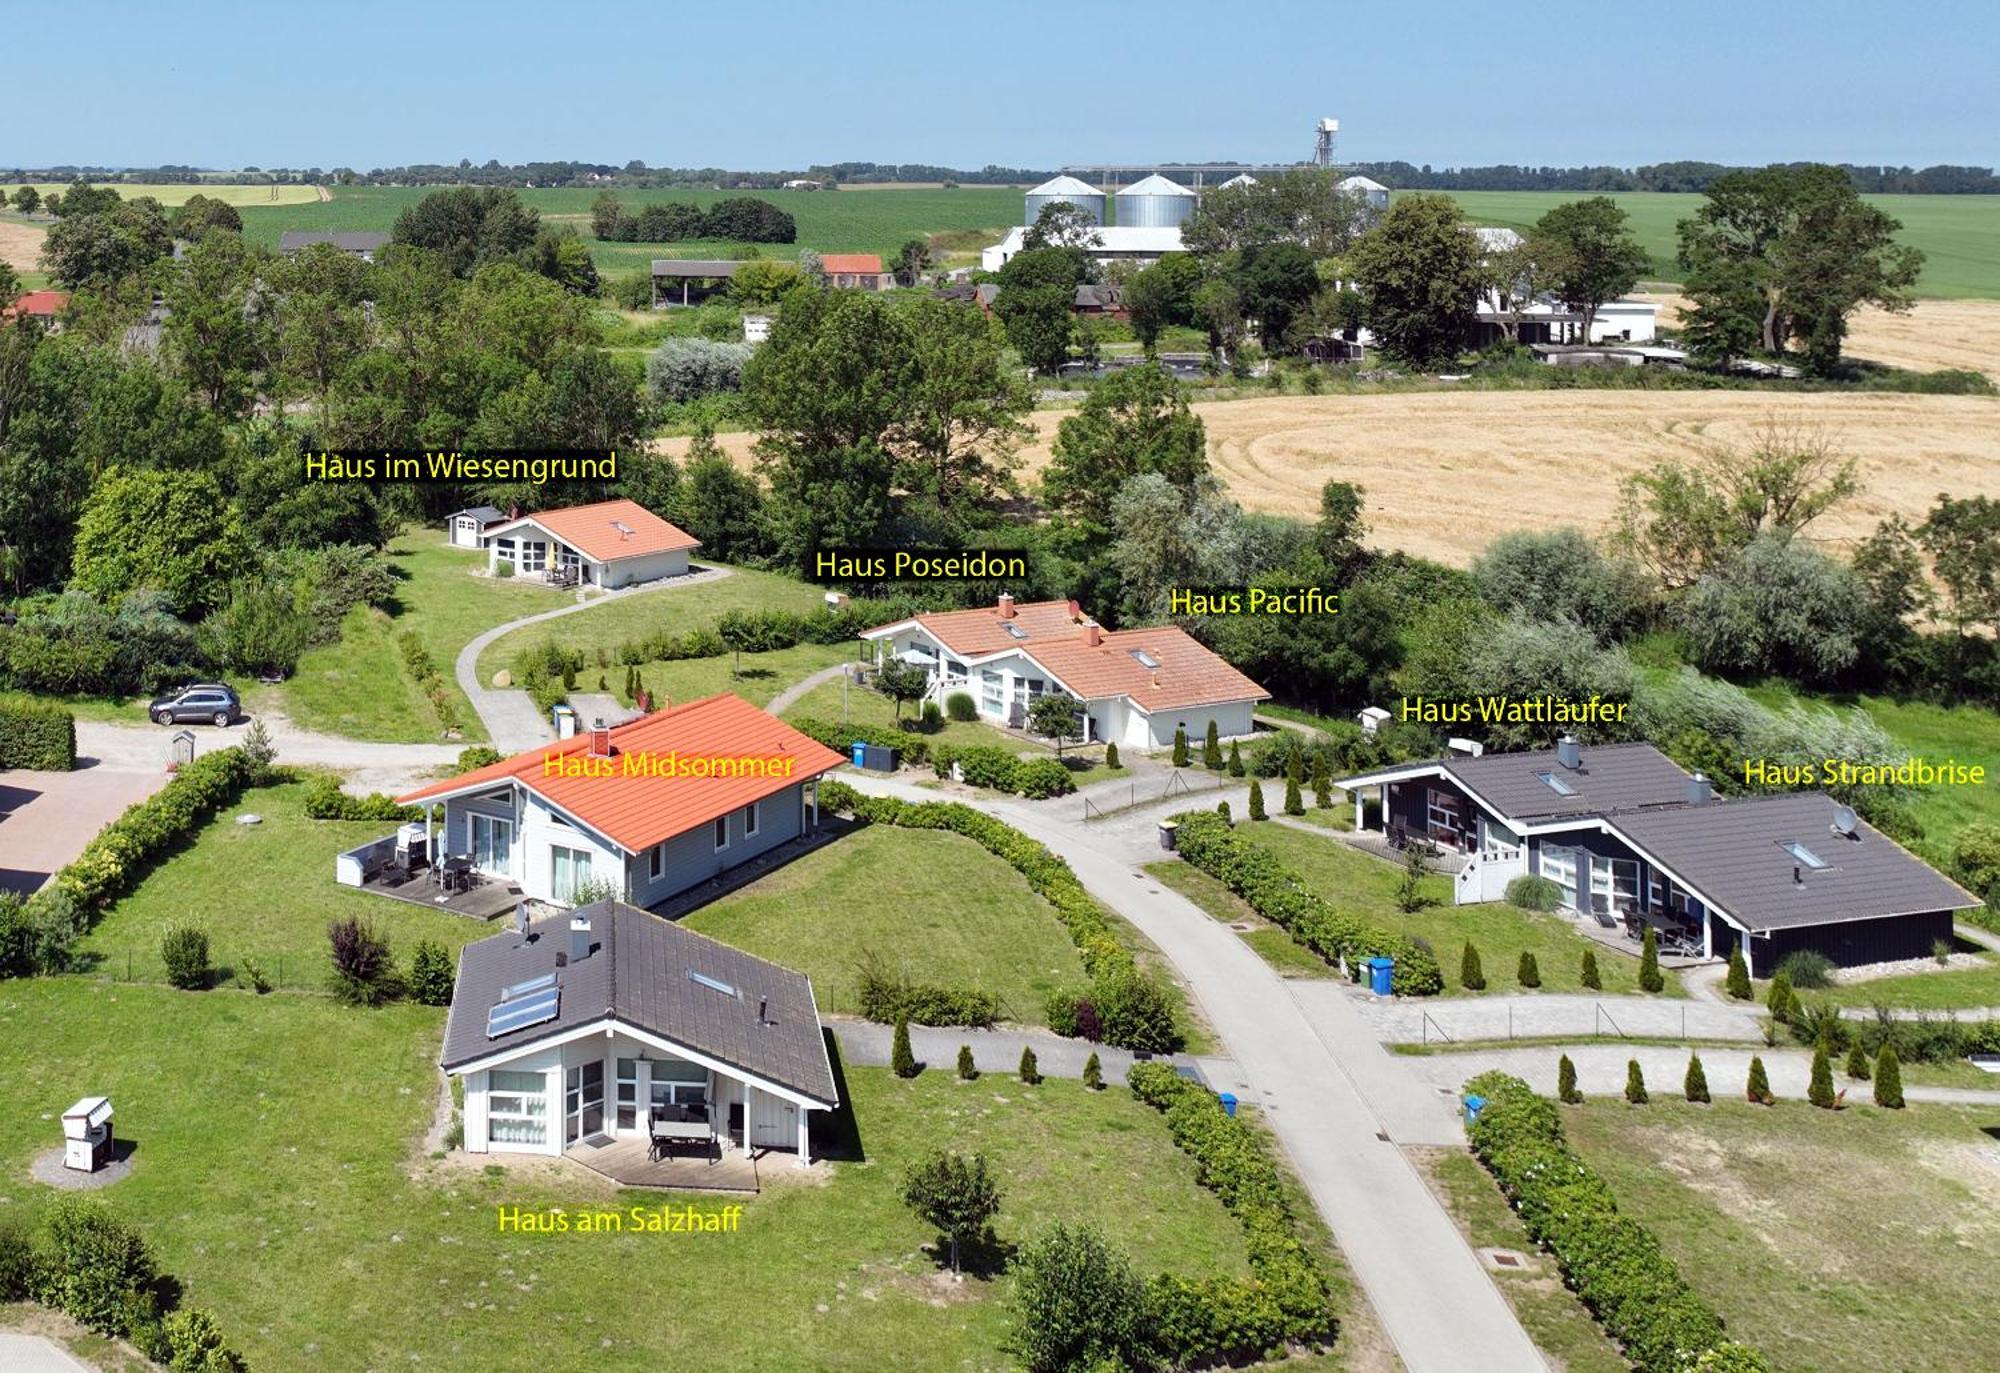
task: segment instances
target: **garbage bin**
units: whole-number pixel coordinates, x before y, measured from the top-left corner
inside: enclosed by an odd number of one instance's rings
[[[1234,1094],[1225,1092],[1218,1095],[1218,1099],[1225,1114],[1231,1117],[1235,1116],[1238,1103],[1238,1099]]]
[[[1477,1122],[1481,1111],[1485,1103],[1485,1099],[1477,1095],[1469,1095],[1464,1098],[1464,1107],[1465,1123],[1469,1126]]]
[[[857,769],[866,766],[866,752],[867,746],[864,741],[856,740],[851,743],[851,762]]]
[[[1378,996],[1387,996],[1392,994],[1392,974],[1394,959],[1387,957],[1372,957],[1366,961],[1370,973],[1371,991]]]
[[[551,708],[551,722],[559,739],[571,738],[577,733],[578,721],[575,710],[565,703],[558,703]]]
[[[1178,822],[1168,820],[1159,823],[1159,844],[1162,849],[1169,852],[1176,852]]]

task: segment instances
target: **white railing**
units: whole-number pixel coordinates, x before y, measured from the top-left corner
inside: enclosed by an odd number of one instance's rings
[[[1526,873],[1526,854],[1523,846],[1491,847],[1473,852],[1454,878],[1454,905],[1474,904],[1502,899],[1508,882]]]

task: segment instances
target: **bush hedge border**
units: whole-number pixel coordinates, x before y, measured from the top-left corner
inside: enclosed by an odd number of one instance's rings
[[[1230,822],[1212,811],[1187,811],[1171,817],[1177,823],[1176,850],[1179,858],[1225,884],[1262,916],[1286,930],[1295,941],[1334,965],[1345,963],[1350,975],[1358,979],[1368,957],[1385,956],[1393,958],[1392,989],[1399,996],[1432,996],[1444,990],[1443,976],[1434,954],[1406,936],[1370,924],[1357,917],[1340,915],[1277,857],[1238,834]]]
[[[1473,1152],[1493,1175],[1533,1239],[1554,1255],[1565,1279],[1641,1373],[1680,1373],[1708,1354],[1728,1355],[1730,1368],[1766,1369],[1762,1356],[1726,1336],[1723,1318],[1695,1294],[1649,1229],[1619,1212],[1609,1184],[1565,1143],[1558,1108],[1511,1074],[1490,1072],[1471,1079],[1465,1090],[1485,1099],[1477,1120],[1467,1128]]]
[[[76,756],[75,720],[73,713],[52,702],[17,696],[0,696],[0,768],[66,772],[74,769]]]

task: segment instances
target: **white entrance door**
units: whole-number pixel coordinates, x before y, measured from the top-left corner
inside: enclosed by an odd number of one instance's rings
[[[510,819],[475,813],[470,818],[472,863],[476,870],[494,875],[511,876],[511,848],[513,833],[513,825]]]
[[[583,1139],[604,1132],[604,1073],[602,1061],[594,1060],[568,1068],[566,1075],[565,1108],[565,1146],[572,1145]]]

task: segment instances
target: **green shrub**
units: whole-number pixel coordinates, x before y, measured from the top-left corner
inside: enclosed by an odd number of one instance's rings
[[[1583,987],[1594,990],[1601,990],[1602,986],[1600,972],[1594,949],[1586,948],[1581,955],[1580,982]]]
[[[1036,1057],[1031,1046],[1024,1045],[1018,1065],[1018,1075],[1023,1084],[1036,1085],[1042,1081]]]
[[[1647,1104],[1649,1097],[1641,1068],[1636,1059],[1628,1059],[1628,1071],[1625,1088],[1625,1097],[1629,1104]]]
[[[475,745],[461,751],[456,762],[456,771],[461,774],[473,771],[500,761],[502,756],[496,749],[486,745]]]
[[[1082,1082],[1086,1089],[1095,1091],[1103,1088],[1102,1068],[1099,1055],[1094,1051],[1089,1054],[1083,1069]]]
[[[1461,988],[1473,991],[1483,990],[1486,986],[1479,955],[1475,946],[1468,939],[1463,948],[1459,978]]]
[[[74,714],[54,703],[28,697],[0,696],[0,770],[17,769],[63,772],[74,770],[76,755]]]
[[[962,723],[971,723],[977,720],[977,705],[973,697],[968,693],[960,691],[950,693],[945,700],[946,711],[951,721]]]
[[[1560,1056],[1558,1068],[1558,1100],[1565,1104],[1581,1104],[1584,1098],[1577,1085],[1576,1071],[1573,1062],[1566,1053]]]
[[[330,774],[318,774],[308,783],[301,807],[307,818],[322,820],[408,821],[422,817],[421,808],[399,805],[385,793],[372,793],[364,797],[353,797],[342,790],[338,778]]]
[[[1751,1000],[1754,994],[1748,970],[1740,943],[1731,949],[1725,983],[1726,994],[1731,998],[1741,1000]]]
[[[1760,1056],[1753,1056],[1749,1067],[1746,1085],[1746,1099],[1753,1104],[1772,1105],[1776,1100],[1770,1088],[1766,1069]]]
[[[272,982],[262,963],[255,958],[247,956],[236,960],[234,971],[239,984],[258,994],[265,994],[272,990]]]
[[[970,1045],[962,1044],[958,1050],[956,1066],[957,1077],[961,1080],[969,1081],[976,1080],[978,1073]]]
[[[1960,831],[1953,850],[1953,861],[1958,874],[1970,889],[1984,896],[2000,891],[2000,826],[1990,822],[1972,822]]]
[[[1207,725],[1203,748],[1203,767],[1214,772],[1221,772],[1225,766],[1224,756],[1220,747],[1218,724],[1212,718]]]
[[[1836,1096],[1832,1078],[1830,1055],[1827,1045],[1823,1042],[1817,1045],[1813,1054],[1808,1092],[1808,1099],[1813,1105],[1826,1109],[1833,1109],[1836,1104]]]
[[[1356,973],[1367,957],[1386,956],[1393,958],[1392,989],[1399,996],[1434,996],[1444,989],[1443,975],[1431,950],[1404,936],[1338,912],[1271,852],[1243,837],[1210,811],[1176,814],[1178,857],[1225,884],[1265,918],[1287,931],[1293,939],[1331,963],[1343,963]],[[1253,817],[1258,793],[1252,788]]]
[[[1011,1347],[1030,1373],[1065,1373],[1143,1367],[1149,1362],[1145,1334],[1147,1295],[1144,1283],[1132,1273],[1127,1258],[1089,1227],[1071,1228],[1059,1223],[1024,1245],[1012,1263],[1013,1285],[1009,1300],[1012,1316]]]
[[[1786,954],[1777,965],[1777,974],[1785,977],[1792,989],[1819,990],[1831,985],[1834,966],[1829,958],[1818,950],[1802,949]]]
[[[1552,912],[1558,908],[1562,895],[1562,888],[1550,879],[1538,876],[1523,875],[1509,880],[1504,893],[1506,901],[1520,909],[1544,912]]]
[[[1691,1053],[1684,1080],[1684,1095],[1686,1100],[1692,1103],[1707,1103],[1711,1100],[1703,1066],[1697,1053]]]
[[[1241,754],[1239,741],[1232,740],[1230,745],[1226,769],[1228,776],[1241,778],[1246,775],[1246,769]]]
[[[1651,1232],[1620,1210],[1606,1181],[1566,1144],[1557,1110],[1516,1077],[1488,1072],[1467,1083],[1467,1090],[1485,1098],[1485,1107],[1467,1129],[1474,1152],[1494,1175],[1532,1238],[1552,1252],[1568,1283],[1622,1348],[1627,1362],[1644,1373],[1679,1373],[1703,1353],[1726,1345],[1721,1318],[1693,1292]]]
[[[930,745],[923,737],[908,730],[855,723],[842,724],[804,717],[787,721],[791,726],[823,745],[845,756],[851,755],[851,746],[855,742],[898,749],[901,763],[920,766],[930,758]]]
[[[1172,750],[1172,765],[1176,768],[1186,768],[1190,763],[1189,742],[1185,726],[1178,726],[1175,732]]]
[[[0,1304],[26,1300],[34,1295],[37,1284],[37,1270],[32,1238],[24,1218],[0,1217]]]
[[[1655,930],[1649,925],[1643,931],[1641,958],[1638,980],[1640,989],[1648,993],[1660,993],[1664,988],[1664,979],[1659,966],[1657,938]]]
[[[350,1005],[373,1006],[391,998],[398,989],[388,940],[371,925],[351,916],[331,923],[328,932],[333,975],[332,988],[339,999]]]
[[[213,977],[208,936],[202,929],[184,925],[170,928],[162,938],[161,954],[168,981],[174,987],[185,990],[203,990],[209,986]]]
[[[431,940],[420,940],[413,946],[407,983],[412,998],[421,1004],[433,1006],[450,1006],[455,983],[455,969],[453,957],[442,944]]]
[[[1070,794],[1076,790],[1070,771],[1055,758],[1038,758],[1017,762],[1013,772],[1012,790],[1029,799],[1043,799]]]
[[[1120,757],[1117,742],[1111,741],[1106,744],[1105,751],[1105,766],[1110,769],[1121,769]]]
[[[1259,779],[1252,777],[1249,784],[1248,813],[1251,821],[1263,821],[1267,819],[1267,815],[1263,793]]]
[[[1772,978],[1767,993],[1766,1004],[1772,1018],[1780,1023],[1789,1023],[1798,1010],[1797,1003],[1793,995],[1788,974],[1779,969]]]
[[[1873,1081],[1873,1097],[1876,1104],[1889,1109],[1901,1109],[1905,1105],[1900,1075],[1900,1063],[1894,1043],[1884,1046],[1877,1059]]]
[[[211,1313],[201,1308],[184,1308],[167,1314],[162,1323],[164,1337],[169,1350],[168,1366],[173,1373],[236,1373],[245,1367],[240,1356],[227,1348],[217,1322]]]
[[[1870,1064],[1861,1040],[1857,1036],[1850,1048],[1845,1066],[1846,1075],[1853,1081],[1868,1081],[1871,1076]]]
[[[1541,983],[1537,961],[1533,952],[1524,950],[1520,955],[1517,966],[1517,981],[1521,987],[1531,989],[1540,987]]]
[[[1217,803],[1216,814],[1225,821],[1233,824],[1233,818],[1228,800],[1222,800]]]
[[[873,1022],[891,1024],[903,1020],[931,1026],[990,1027],[1001,1017],[998,996],[973,989],[914,983],[905,976],[893,975],[871,952],[864,955],[858,971],[859,1002],[862,1015]]]
[[[137,1319],[157,1317],[155,1290],[159,1275],[151,1250],[138,1232],[94,1198],[63,1196],[51,1203],[43,1221],[45,1238],[36,1260],[36,1298],[100,1334],[116,1336],[129,1332]]]
[[[1101,1037],[1112,1044],[1143,1052],[1170,1053],[1178,1049],[1183,1041],[1172,999],[1160,983],[1131,967],[1108,975],[1094,985],[1090,1001],[1101,1024]]]
[[[1305,810],[1301,792],[1300,755],[1294,753],[1289,761],[1285,776],[1285,786],[1283,808],[1285,814],[1293,816],[1302,816]]]
[[[909,1079],[916,1077],[921,1069],[913,1054],[907,1017],[899,1017],[895,1023],[891,1055],[891,1069],[898,1078]]]

